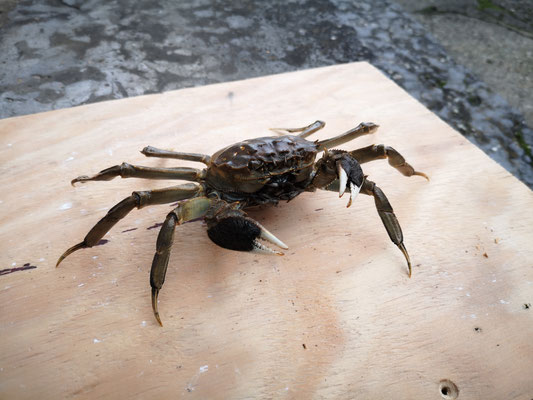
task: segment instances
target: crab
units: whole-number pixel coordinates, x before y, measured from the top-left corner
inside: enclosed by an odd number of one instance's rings
[[[379,159],[388,159],[389,164],[407,177],[417,175],[429,179],[426,174],[417,171],[393,148],[382,144],[369,146],[351,151],[337,150],[333,148],[361,136],[375,132],[379,126],[373,123],[361,123],[356,127],[330,139],[310,141],[305,138],[325,127],[325,122],[317,121],[302,128],[272,128],[278,135],[245,140],[226,147],[209,156],[203,154],[176,152],[147,146],[140,152],[146,156],[194,161],[207,165],[205,169],[183,167],[167,168],[154,168],[123,163],[103,170],[93,176],[80,176],[72,180],[70,184],[92,181],[107,181],[119,176],[125,178],[166,179],[184,180],[193,182],[160,189],[134,192],[110,209],[104,217],[88,232],[83,241],[66,250],[58,259],[56,267],[69,255],[78,250],[95,246],[113,226],[135,208],[178,202],[176,207],[168,214],[159,232],[150,274],[152,308],[156,321],[162,326],[158,305],[158,295],[164,283],[176,226],[191,221],[203,218],[207,225],[207,235],[215,244],[226,249],[259,253],[283,255],[281,250],[269,248],[268,243],[286,251],[289,247],[258,222],[247,215],[245,210],[255,206],[276,204],[280,201],[289,201],[303,192],[312,192],[318,189],[338,192],[341,198],[345,192],[349,195],[348,208],[358,193],[373,196],[378,213],[391,240],[402,252],[407,263],[409,278],[412,270],[410,258],[403,242],[403,235],[399,223],[387,198],[381,189],[364,175],[360,164]],[[315,160],[320,151],[323,157]]]

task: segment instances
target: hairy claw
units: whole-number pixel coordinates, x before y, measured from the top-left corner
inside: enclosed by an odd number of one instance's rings
[[[244,211],[236,209],[234,205],[229,204],[223,201],[217,201],[208,211],[206,215],[206,220],[208,228],[208,236],[214,243],[224,248],[241,251],[248,251],[266,254],[276,254],[283,255],[283,253],[272,249],[267,246],[262,241],[272,244],[282,249],[288,249],[288,246],[258,222],[246,215]]]
[[[353,201],[359,193],[361,189],[362,184],[358,187],[348,176],[348,174],[342,166],[342,162],[337,162],[337,173],[339,181],[339,197],[342,197],[349,186],[350,192],[350,198],[348,203],[346,207],[350,207]]]

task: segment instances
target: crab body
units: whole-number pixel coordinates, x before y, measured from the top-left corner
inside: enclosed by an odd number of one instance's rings
[[[118,176],[123,178],[168,179],[186,180],[193,182],[156,190],[136,191],[117,204],[89,231],[84,240],[65,251],[58,260],[57,265],[70,254],[78,250],[95,246],[113,226],[135,208],[178,202],[176,206],[167,216],[158,235],[155,253],[150,274],[150,283],[152,290],[152,307],[157,321],[162,325],[158,310],[157,299],[164,282],[176,226],[186,222],[202,218],[206,220],[208,237],[215,243],[225,249],[283,255],[281,251],[271,249],[266,243],[272,244],[284,250],[289,247],[256,221],[249,217],[244,210],[249,207],[266,204],[276,204],[280,201],[288,201],[305,191],[326,190],[337,191],[341,197],[345,192],[349,194],[348,208],[359,191],[374,198],[378,213],[389,236],[405,256],[411,277],[411,263],[403,242],[403,236],[400,226],[391,206],[382,190],[365,177],[360,164],[377,159],[388,159],[390,165],[406,176],[420,175],[427,178],[426,174],[416,171],[394,148],[383,145],[373,145],[351,151],[339,150],[327,150],[361,136],[374,132],[378,126],[372,123],[362,123],[350,130],[332,138],[320,141],[311,141],[304,139],[325,126],[323,122],[317,121],[309,126],[293,129],[273,129],[284,132],[283,136],[264,137],[241,141],[220,150],[211,156],[193,153],[184,153],[158,149],[148,146],[141,151],[145,156],[186,160],[205,163],[206,169],[181,167],[169,168],[156,168],[132,165],[124,163],[103,170],[93,176],[81,176],[72,180],[72,184],[79,182],[110,180]],[[321,159],[316,157],[322,152]]]
[[[253,206],[268,203],[276,203],[281,200],[290,200],[307,189],[310,183],[314,172],[314,162],[319,151],[317,144],[297,136],[288,135],[284,136],[265,137],[243,141],[227,147],[218,151],[211,157],[211,161],[207,169],[205,181],[208,193],[216,192],[221,199],[232,202],[237,201],[243,202],[247,206]]]

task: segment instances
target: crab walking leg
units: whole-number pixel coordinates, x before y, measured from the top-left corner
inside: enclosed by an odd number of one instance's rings
[[[325,122],[318,120],[313,123],[305,127],[299,128],[269,128],[271,130],[284,135],[288,133],[292,133],[301,132],[298,136],[304,138],[316,132],[321,129],[325,127]]]
[[[374,182],[365,179],[360,191],[360,193],[373,196],[378,213],[392,242],[397,245],[404,255],[406,259],[408,267],[408,274],[411,278],[412,271],[410,258],[406,249],[403,243],[403,235],[400,225],[387,198],[381,189],[376,186]],[[336,192],[339,193],[340,183],[339,179],[337,179],[324,190]]]
[[[167,158],[184,160],[201,162],[207,165],[209,165],[211,157],[207,155],[195,153],[191,153],[177,152],[169,150],[159,149],[151,146],[147,146],[140,152],[147,157]]]
[[[330,149],[364,135],[374,133],[379,126],[373,123],[369,122],[367,123],[363,122],[356,127],[346,132],[335,137],[317,142],[318,150]]]
[[[157,168],[132,165],[127,163],[123,163],[120,165],[116,165],[103,170],[93,176],[80,176],[72,180],[71,183],[73,185],[78,182],[97,181],[109,181],[119,176],[123,178],[164,179],[178,179],[192,181],[197,181],[205,177],[205,170],[185,167],[165,168]]]
[[[164,282],[168,264],[176,226],[188,221],[203,217],[214,200],[209,199],[205,197],[198,197],[193,199],[185,200],[178,205],[175,209],[168,214],[161,228],[157,239],[156,250],[153,260],[151,269],[150,278],[152,305],[154,315],[159,324],[162,326],[157,304],[159,292]]]
[[[410,258],[406,249],[403,243],[403,234],[399,223],[387,198],[381,189],[373,182],[365,179],[365,180],[361,189],[361,193],[372,196],[374,197],[376,208],[384,226],[392,242],[397,245],[405,257],[408,265],[408,276],[411,277],[412,271]]]
[[[201,186],[190,183],[167,188],[154,190],[133,192],[130,196],[124,199],[109,210],[107,214],[98,222],[94,226],[85,237],[83,241],[73,246],[64,252],[59,258],[56,264],[56,267],[69,255],[78,250],[92,247],[97,244],[110,229],[130,212],[135,208],[140,208],[151,205],[170,203],[177,201],[195,197],[202,194],[203,190]]]
[[[417,171],[408,163],[402,155],[393,148],[382,144],[378,144],[359,149],[349,152],[360,164],[379,159],[388,159],[389,164],[405,176],[409,177],[414,175],[421,176],[429,180],[429,177],[424,173]]]

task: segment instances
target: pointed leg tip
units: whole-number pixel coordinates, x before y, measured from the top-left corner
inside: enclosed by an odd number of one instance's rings
[[[412,274],[412,268],[410,258],[408,253],[403,243],[401,243],[397,245],[404,255],[407,262],[408,272],[408,277],[411,278]]]
[[[56,263],[55,268],[59,268],[58,267],[65,257],[61,256]]]
[[[74,186],[75,186],[76,183],[82,182],[82,183],[88,180],[90,180],[90,177],[88,176],[80,176],[71,180],[71,185]]]
[[[424,177],[429,183],[430,180],[429,176],[422,172],[415,171],[414,175],[420,176]]]
[[[161,327],[163,326],[160,316],[158,311],[157,302],[158,297],[159,289],[155,288],[152,288],[152,307],[154,315],[155,318]]]
[[[59,258],[56,264],[56,269],[62,261],[71,254],[76,251],[80,249],[86,248],[89,247],[85,244],[85,240],[84,242],[81,242],[73,246],[64,252]]]

